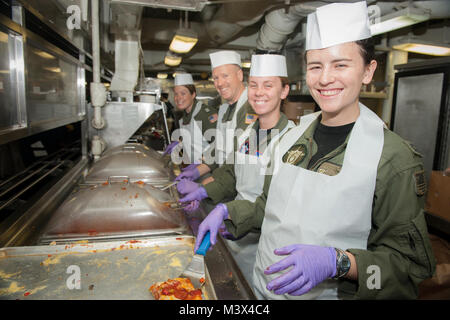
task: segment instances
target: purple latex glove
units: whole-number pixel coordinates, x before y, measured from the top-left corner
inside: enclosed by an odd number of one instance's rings
[[[179,199],[179,202],[189,202],[195,200],[200,201],[208,197],[207,193],[204,187],[203,187],[199,185],[197,189],[190,193]]]
[[[183,179],[177,184],[177,189],[179,193],[184,195],[192,192],[199,188],[199,184],[189,180]]]
[[[279,272],[288,268],[292,267],[289,271],[269,282],[266,287],[269,291],[273,290],[275,294],[287,294],[298,296],[306,293],[323,281],[336,275],[336,252],[334,248],[311,245],[295,244],[274,250],[275,255],[290,255],[269,267],[263,272],[267,275]]]
[[[199,164],[193,163],[194,164],[190,164],[184,168],[181,169],[183,172],[187,170],[191,170],[197,167]]]
[[[184,211],[188,213],[191,213],[195,211],[199,208],[200,204],[200,201],[196,200],[192,200],[188,205],[183,208]]]
[[[228,216],[228,211],[227,207],[223,204],[219,203],[206,217],[202,222],[199,227],[195,245],[195,249],[194,252],[196,252],[200,245],[202,241],[205,234],[210,230],[210,235],[211,247],[215,245],[217,241],[217,234],[222,223]]]
[[[191,181],[195,180],[200,177],[200,174],[197,168],[194,168],[184,171],[179,175],[175,178],[175,181],[179,181],[182,179],[190,180]]]
[[[178,145],[179,141],[174,141],[170,143],[166,148],[163,154],[163,156],[167,154],[171,154],[174,148]]]

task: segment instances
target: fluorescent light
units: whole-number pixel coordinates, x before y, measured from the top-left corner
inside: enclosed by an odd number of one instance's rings
[[[168,76],[168,74],[166,73],[158,73],[157,76],[158,79],[166,79]]]
[[[393,48],[399,50],[411,52],[428,55],[439,56],[450,56],[450,49],[449,47],[437,46],[428,44],[409,42],[411,43],[407,43],[395,45],[394,44]]]
[[[250,68],[251,66],[251,61],[243,61],[241,65],[242,65],[242,68]]]
[[[190,51],[195,45],[198,41],[197,34],[193,31],[189,29],[179,29],[173,38],[169,48],[172,52],[179,53],[186,53]]]
[[[375,23],[370,26],[372,36],[388,32],[402,28],[428,20],[430,17],[430,12],[427,10],[409,7],[404,9],[403,9],[381,17],[380,22]]]
[[[166,55],[164,61],[165,64],[169,66],[177,66],[181,63],[182,59],[180,56],[174,55],[169,53],[167,54]]]

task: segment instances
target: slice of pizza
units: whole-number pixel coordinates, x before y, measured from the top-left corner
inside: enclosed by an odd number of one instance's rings
[[[153,295],[156,300],[202,300],[202,293],[200,289],[195,289],[191,282],[189,278],[175,278],[162,282],[158,282],[152,285],[149,289]]]

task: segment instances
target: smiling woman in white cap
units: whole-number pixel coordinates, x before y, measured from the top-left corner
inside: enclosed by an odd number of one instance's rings
[[[262,191],[265,175],[269,174],[267,165],[272,150],[278,140],[288,129],[293,127],[294,123],[288,120],[286,116],[280,112],[281,101],[286,98],[289,92],[289,86],[287,76],[286,60],[284,56],[278,55],[253,55],[249,78],[248,93],[248,100],[258,116],[257,120],[246,128],[243,134],[238,137],[235,147],[234,161],[230,164],[225,164],[217,169],[220,173],[215,181],[203,186],[198,185],[190,181],[180,181],[180,188],[192,188],[191,193],[184,197],[180,201],[202,200],[209,197],[214,203],[219,203],[202,223],[199,228],[197,240],[201,241],[205,233],[210,230],[212,243],[216,243],[216,236],[219,231],[223,235],[227,234],[223,221],[227,214],[225,205],[219,202],[231,197],[238,200],[245,199],[249,201],[255,201]],[[253,230],[239,239],[232,238],[226,241],[230,251],[246,279],[251,285],[257,246],[260,234],[259,230]]]
[[[255,201],[237,200],[227,203],[226,229],[237,237],[251,229],[261,227],[261,233],[254,270],[254,287],[256,295],[262,299],[334,299],[338,298],[383,299],[413,299],[417,297],[419,283],[433,274],[435,265],[423,212],[426,187],[421,156],[405,141],[387,128],[379,117],[358,101],[361,85],[370,82],[376,67],[368,42],[370,35],[366,2],[338,3],[323,6],[308,16],[306,51],[307,72],[306,81],[310,91],[322,111],[301,118],[299,125],[288,131],[279,141],[279,156],[272,156],[272,161],[278,165],[278,170],[266,178],[262,193]]]
[[[179,121],[181,135],[183,139],[182,144],[177,141],[172,142],[166,149],[164,153],[169,155],[173,152],[181,151],[180,145],[182,146],[184,159],[187,164],[201,163],[202,154],[209,146],[211,142],[211,138],[207,139],[205,136],[205,132],[210,129],[215,129],[217,121],[217,112],[216,107],[204,106],[201,101],[196,101],[196,91],[192,75],[187,73],[177,73],[174,80],[174,101],[178,110],[184,111],[182,117]]]

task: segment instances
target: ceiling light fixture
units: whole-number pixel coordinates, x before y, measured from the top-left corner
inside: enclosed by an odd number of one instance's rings
[[[157,76],[158,79],[167,79],[168,75],[167,73],[158,73]]]
[[[241,65],[242,65],[242,68],[250,68],[251,66],[251,61],[245,60],[244,60]]]
[[[166,55],[164,61],[165,64],[172,67],[175,66],[177,66],[181,64],[182,58],[179,56],[169,51]]]
[[[186,10],[185,17],[184,28],[183,25],[182,13],[180,14],[179,27],[174,36],[171,42],[169,49],[173,52],[181,54],[186,53],[192,50],[192,49],[198,41],[198,37],[197,33],[193,30],[189,28],[188,17],[188,13]]]
[[[169,48],[172,52],[179,53],[186,53],[190,51],[195,45],[198,41],[198,39],[197,35],[194,31],[190,29],[186,29],[182,28],[183,29],[178,29],[172,40]]]
[[[435,56],[450,56],[450,47],[439,46],[431,44],[426,43],[422,41],[416,41],[412,40],[411,42],[394,45],[393,44],[393,48],[398,50],[416,53]]]
[[[388,32],[402,28],[425,21],[430,19],[430,11],[425,9],[421,9],[413,7],[407,7],[407,8],[399,10],[381,17],[379,23],[378,21],[370,26],[372,36]]]

